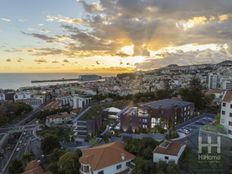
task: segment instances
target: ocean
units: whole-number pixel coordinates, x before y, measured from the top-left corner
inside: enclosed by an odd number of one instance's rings
[[[15,90],[21,87],[40,86],[52,85],[69,83],[68,81],[66,82],[58,82],[40,83],[31,83],[32,80],[47,80],[66,79],[71,79],[78,78],[80,74],[70,73],[0,73],[0,89],[15,89]],[[73,84],[76,81],[72,81]]]

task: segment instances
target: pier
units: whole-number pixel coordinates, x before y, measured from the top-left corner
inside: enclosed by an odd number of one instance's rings
[[[30,82],[32,83],[41,83],[54,82],[60,82],[73,81],[83,81],[79,78],[76,78],[72,79],[63,79],[49,80],[34,80]]]

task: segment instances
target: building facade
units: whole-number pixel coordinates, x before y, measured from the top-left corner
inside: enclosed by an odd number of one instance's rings
[[[120,118],[121,130],[124,132],[135,132],[140,131],[144,129],[149,129],[153,128],[157,126],[160,126],[165,129],[169,128],[186,121],[194,116],[194,104],[190,102],[188,102],[178,99],[165,99],[142,104],[141,103],[140,107],[132,107],[124,109],[120,114]]]
[[[232,138],[232,91],[226,91],[223,97],[223,98],[221,106],[221,113],[220,124],[223,125],[227,132],[229,137]]]

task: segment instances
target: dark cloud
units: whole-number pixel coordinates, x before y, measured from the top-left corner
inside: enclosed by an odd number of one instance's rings
[[[44,58],[38,58],[34,60],[35,62],[39,64],[43,63],[47,63],[47,60]]]
[[[64,59],[63,61],[64,63],[68,63],[70,62],[66,59]]]
[[[24,60],[22,58],[18,58],[17,62],[20,63]]]
[[[6,58],[6,62],[11,62],[11,59],[8,58],[7,60]]]
[[[30,33],[22,32],[23,34],[35,37],[36,38],[43,40],[49,43],[55,42],[56,40],[56,38],[48,36],[45,34],[34,33]]]

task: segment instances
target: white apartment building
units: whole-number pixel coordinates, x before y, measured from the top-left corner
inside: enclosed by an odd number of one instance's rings
[[[46,117],[46,126],[50,127],[51,126],[61,125],[67,123],[72,120],[73,115],[69,114],[66,112],[62,113],[56,114],[55,115],[51,115]]]
[[[5,101],[5,94],[0,92],[0,101]]]
[[[23,100],[27,99],[31,99],[33,95],[32,94],[30,91],[21,91],[23,92],[19,92],[15,93],[14,97],[14,101]]]
[[[232,91],[226,91],[224,95],[223,96],[221,107],[221,115],[220,124],[224,126],[224,127],[228,133],[228,135],[231,139],[232,137]]]
[[[81,108],[82,109],[87,107],[87,105],[88,107],[91,101],[91,97],[83,96],[85,95],[74,94],[73,97],[73,109]]]
[[[219,80],[220,82],[219,76],[216,74],[211,73],[209,74],[208,75],[208,89],[217,89],[219,85]]]

